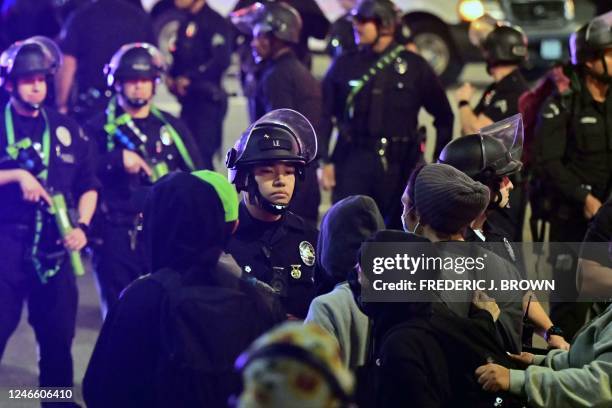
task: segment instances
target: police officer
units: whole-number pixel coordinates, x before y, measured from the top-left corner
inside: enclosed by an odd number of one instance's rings
[[[170,74],[167,78],[167,84],[171,92],[177,96],[182,107],[181,118],[188,125],[196,140],[206,168],[212,169],[213,156],[219,151],[221,145],[224,119],[227,109],[227,96],[221,84],[222,77],[230,62],[231,51],[229,23],[208,5],[206,0],[175,0],[176,7],[188,12],[188,17],[182,23],[178,31]]]
[[[328,42],[326,50],[329,55],[333,58],[340,56],[343,53],[356,50],[357,46],[355,42],[352,23],[352,16],[350,12],[355,5],[356,1],[354,0],[338,0],[339,6],[347,12],[344,14],[331,24],[328,36]]]
[[[322,163],[320,182],[324,190],[333,189],[333,202],[353,194],[369,195],[375,199],[388,225],[400,227],[399,223],[401,211],[400,198],[411,170],[422,158],[424,143],[417,131],[417,116],[423,106],[434,116],[437,135],[435,154],[436,158],[444,145],[451,139],[453,116],[446,94],[434,72],[424,59],[394,41],[394,37],[398,21],[396,9],[390,0],[361,0],[352,11],[354,31],[360,47],[359,51],[342,55],[333,62],[325,77],[323,84],[323,112],[321,130],[320,156]],[[328,152],[328,143],[332,130],[334,117],[338,125],[339,138],[332,156]]]
[[[314,281],[315,250],[318,232],[300,217],[287,210],[295,191],[303,181],[305,165],[313,160],[317,151],[317,143],[314,129],[304,116],[294,110],[278,109],[267,114],[250,126],[228,153],[227,162],[229,178],[244,195],[239,210],[239,227],[228,246],[228,253],[234,257],[246,275],[269,284],[278,295],[289,317],[304,318],[314,294]]]
[[[98,173],[103,186],[100,209],[96,218],[96,230],[102,241],[95,252],[94,263],[99,288],[101,292],[103,316],[116,301],[120,293],[131,281],[148,272],[145,260],[142,239],[138,234],[139,218],[145,194],[152,182],[171,171],[178,170],[191,171],[203,165],[196,146],[188,129],[182,122],[168,113],[160,110],[151,103],[165,66],[162,54],[152,44],[142,43],[125,44],[114,54],[106,68],[108,86],[115,92],[106,109],[91,119],[86,126],[87,133],[94,137],[98,145]]]
[[[87,229],[96,207],[98,183],[95,174],[93,145],[72,119],[42,105],[47,93],[47,77],[54,74],[61,62],[61,54],[54,42],[45,37],[35,37],[13,44],[0,55],[0,83],[11,96],[0,117],[0,166],[0,258],[0,359],[10,336],[19,323],[24,300],[28,302],[29,322],[35,331],[39,354],[39,385],[49,387],[70,387],[74,384],[71,346],[75,331],[78,298],[75,274],[83,271],[75,268],[80,260],[78,253],[87,243]],[[74,222],[57,223],[51,213],[66,214],[60,204],[60,194],[74,213]],[[68,227],[61,239],[59,227]],[[66,251],[71,251],[70,262]]]
[[[278,108],[287,108],[295,110],[304,115],[316,129],[320,121],[322,100],[320,84],[297,57],[293,48],[298,43],[302,26],[302,20],[299,14],[293,7],[281,2],[271,2],[267,3],[258,3],[246,9],[239,10],[232,14],[232,20],[238,29],[254,37],[251,43],[254,58],[261,66],[255,79],[255,91],[249,99],[250,116],[253,123],[266,113]],[[316,166],[307,165],[305,179],[292,204],[290,210],[310,221],[315,226],[317,221],[320,194],[316,176]]]
[[[527,57],[527,39],[520,28],[492,20],[487,16],[473,22],[470,27],[470,38],[473,44],[480,47],[487,65],[487,72],[495,81],[487,87],[475,108],[470,107],[470,101],[474,93],[474,88],[467,82],[456,91],[462,134],[473,134],[483,127],[519,113],[519,97],[530,88],[519,69]],[[496,220],[498,227],[503,229],[513,241],[522,241],[522,235],[526,197],[520,172],[516,172],[511,178],[514,188],[510,204],[501,211],[497,211],[492,215]]]
[[[535,165],[542,182],[552,188],[549,199],[554,204],[550,222],[550,242],[581,242],[585,234],[589,220],[594,216],[610,193],[612,181],[612,98],[610,94],[612,79],[612,12],[593,19],[570,37],[570,47],[573,69],[570,75],[572,79],[569,92],[549,98],[542,109],[534,143]],[[576,249],[568,247],[552,254],[553,275],[568,301],[575,293]],[[588,307],[587,303],[562,303],[557,300],[551,304],[551,314],[568,335],[572,336],[583,325]]]
[[[439,162],[453,166],[475,180],[480,182],[489,188],[491,196],[486,212],[474,221],[465,234],[465,240],[477,243],[492,251],[512,264],[520,271],[522,277],[526,279],[521,248],[514,245],[504,231],[495,224],[496,218],[491,215],[507,206],[511,199],[512,184],[510,177],[521,170],[522,164],[520,160],[523,144],[523,129],[521,115],[516,115],[482,129],[480,133],[463,136],[450,142],[441,152]],[[563,331],[551,321],[539,302],[532,297],[530,292],[526,292],[524,300],[524,312],[534,324],[538,334],[544,338],[550,347],[568,349],[569,345],[563,337]],[[533,331],[524,331],[523,342],[530,347]]]
[[[154,42],[155,38],[150,19],[141,8],[122,0],[97,0],[78,8],[66,21],[60,33],[60,45],[64,55],[64,63],[57,76],[55,97],[58,109],[63,113],[72,112],[82,124],[106,106],[112,94],[106,87],[106,82],[103,70],[105,65],[116,50],[124,44],[134,42]],[[73,95],[77,96],[71,101]]]

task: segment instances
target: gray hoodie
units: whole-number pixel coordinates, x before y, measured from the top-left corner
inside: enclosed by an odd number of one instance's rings
[[[337,284],[331,292],[317,297],[312,301],[305,321],[316,323],[334,335],[339,342],[345,366],[354,369],[364,363],[367,344],[369,321],[357,306],[349,286],[346,282],[348,274],[354,267],[357,261],[357,255],[362,242],[378,231],[384,228],[384,221],[373,199],[366,196],[350,196],[336,203],[328,212],[322,221],[318,244],[319,262],[329,281]]]

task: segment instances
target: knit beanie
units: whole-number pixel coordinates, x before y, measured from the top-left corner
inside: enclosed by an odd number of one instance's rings
[[[436,231],[449,234],[457,233],[463,228],[468,225],[486,209],[490,198],[490,191],[485,185],[472,179],[462,172],[449,165],[436,163],[427,165],[420,172],[415,183],[415,203],[421,224],[430,226]]]

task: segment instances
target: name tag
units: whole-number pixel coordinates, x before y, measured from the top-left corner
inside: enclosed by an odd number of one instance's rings
[[[599,121],[596,120],[598,119],[594,117],[583,117],[580,119],[580,123],[585,124],[595,124]]]
[[[70,154],[62,154],[58,157],[60,158],[62,162],[69,164],[73,164],[75,163],[75,159],[74,155]]]

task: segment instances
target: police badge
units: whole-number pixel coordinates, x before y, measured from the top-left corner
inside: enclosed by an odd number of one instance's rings
[[[315,252],[314,248],[310,242],[306,241],[302,241],[299,245],[299,250],[300,256],[305,265],[309,266],[313,266],[315,261]]]
[[[397,57],[394,64],[394,68],[397,73],[401,75],[405,74],[407,71],[407,62],[403,59],[401,57]]]

